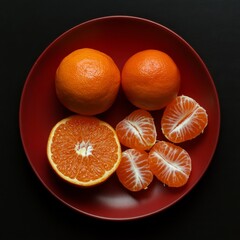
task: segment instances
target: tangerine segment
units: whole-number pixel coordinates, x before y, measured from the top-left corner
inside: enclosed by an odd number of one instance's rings
[[[47,145],[47,154],[50,164],[58,175],[68,182],[81,186],[93,186],[106,180],[117,168],[121,159],[121,146],[114,129],[109,124],[95,117],[74,115],[59,121],[53,128],[50,134]]]
[[[159,180],[165,184],[170,187],[180,187],[186,184],[189,178],[191,171],[191,159],[189,155],[186,150],[169,142],[164,141],[160,141],[155,144],[149,153],[149,160],[150,168],[153,173]]]
[[[208,123],[208,116],[206,110],[201,106],[192,98],[183,95],[175,98],[165,109],[161,121],[161,125],[162,131],[166,138],[171,141],[175,143],[180,143],[194,138],[201,134],[204,130]]]
[[[148,155],[145,151],[133,149],[127,149],[122,153],[122,157],[121,162],[119,166],[116,171],[116,173],[120,182],[122,183],[124,187],[131,191],[139,191],[147,188],[152,181],[153,179],[153,173],[151,172],[148,160]]]
[[[148,150],[155,144],[157,135],[153,117],[151,115],[148,111],[140,109],[136,109],[138,110],[135,110],[118,123],[116,127],[116,132],[119,139],[122,144],[127,147],[142,150]]]

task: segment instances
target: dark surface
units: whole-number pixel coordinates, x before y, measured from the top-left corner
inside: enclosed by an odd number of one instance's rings
[[[1,216],[0,239],[72,239],[103,239],[175,239],[179,238],[192,239],[240,239],[239,229],[240,225],[240,160],[238,136],[240,135],[238,113],[240,106],[240,70],[239,66],[240,54],[239,46],[240,40],[240,1],[236,0],[172,1],[151,0],[147,1],[80,1],[7,1],[3,0],[0,5],[1,51],[1,109],[2,113],[1,122],[2,135],[1,142],[1,155],[0,208]],[[110,15],[130,15],[146,18],[157,22],[173,30],[187,41],[199,54],[209,69],[218,91],[221,110],[221,127],[219,141],[213,160],[204,176],[191,192],[175,205],[163,212],[144,219],[122,222],[113,222],[95,219],[75,212],[61,203],[45,189],[32,170],[23,149],[20,136],[18,117],[21,92],[28,73],[38,57],[47,46],[57,37],[65,31],[82,22],[98,17]],[[108,235],[111,229],[114,235]]]

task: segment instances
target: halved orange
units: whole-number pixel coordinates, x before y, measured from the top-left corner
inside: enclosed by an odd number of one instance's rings
[[[121,156],[121,146],[115,131],[109,124],[95,117],[75,115],[73,115],[58,122],[52,129],[50,133],[47,145],[47,156],[52,167],[59,176],[66,181],[79,186],[92,186],[101,183],[110,177],[115,171],[120,164]]]
[[[152,116],[148,111],[140,109],[137,109],[132,112],[116,125],[116,132],[121,144],[129,148],[132,148],[140,150],[148,150],[155,144],[157,135],[153,117]]]
[[[180,187],[186,184],[189,178],[191,171],[191,158],[187,151],[180,147],[172,143],[164,141],[158,141],[152,148],[149,153],[149,162],[150,168],[153,173],[157,178],[159,180],[163,183],[170,187]]]
[[[201,134],[204,130],[208,123],[208,116],[206,110],[201,106],[192,98],[188,96],[183,95],[176,97],[165,109],[161,121],[161,128],[164,135],[167,139],[174,143],[180,143],[194,138]]]
[[[148,160],[148,153],[142,150],[131,149],[127,149],[122,153],[122,157],[121,162],[119,166],[116,171],[119,180],[123,185],[123,186],[129,190],[134,192],[139,191],[145,189],[147,189],[148,185],[152,182],[153,178],[153,173],[151,172]]]

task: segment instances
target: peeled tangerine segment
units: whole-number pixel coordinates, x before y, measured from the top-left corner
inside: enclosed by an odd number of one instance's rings
[[[148,153],[142,150],[130,149],[126,149],[122,154],[122,158],[119,166],[116,171],[119,180],[122,184],[123,186],[129,190],[134,192],[146,189],[152,181],[153,179],[153,174],[150,169],[150,166],[148,160]]]
[[[172,143],[164,141],[158,141],[149,152],[149,160],[150,168],[153,173],[157,178],[159,180],[166,185],[170,187],[180,187],[186,184],[189,178],[191,171],[192,165],[190,156],[187,151],[180,147]]]
[[[148,111],[140,109],[137,109],[132,112],[116,125],[116,132],[119,139],[120,143],[129,148],[132,148],[140,150],[148,150],[155,144],[156,140],[157,133],[156,130],[153,117],[152,116]]]
[[[196,102],[193,98],[184,95],[176,97],[165,109],[161,121],[161,125],[162,131],[165,137],[169,140],[174,143],[180,143],[194,138],[201,134],[204,130],[208,123],[208,116],[206,110]]]

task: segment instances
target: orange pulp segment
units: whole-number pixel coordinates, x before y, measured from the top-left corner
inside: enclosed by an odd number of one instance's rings
[[[176,97],[165,109],[161,121],[161,128],[163,133],[167,139],[174,143],[180,143],[194,138],[201,134],[204,130],[208,123],[208,116],[206,110],[195,101],[194,99],[184,95]]]
[[[130,148],[141,150],[148,150],[153,146],[156,141],[156,139],[157,135],[153,117],[151,115],[148,111],[140,109],[136,109],[138,110],[135,110],[118,123],[116,127],[116,132],[121,144],[122,144],[127,147]]]
[[[153,178],[153,173],[151,172],[148,160],[148,153],[142,150],[131,149],[127,149],[122,153],[122,157],[121,162],[117,170],[116,171],[119,181],[123,184],[123,186],[129,190],[134,192],[139,191],[143,189],[147,189],[148,185],[152,182]]]
[[[180,187],[186,184],[189,178],[191,171],[191,159],[188,153],[184,149],[169,142],[163,141],[158,141],[149,152],[149,160],[150,168],[154,175],[163,183],[170,187]]]

